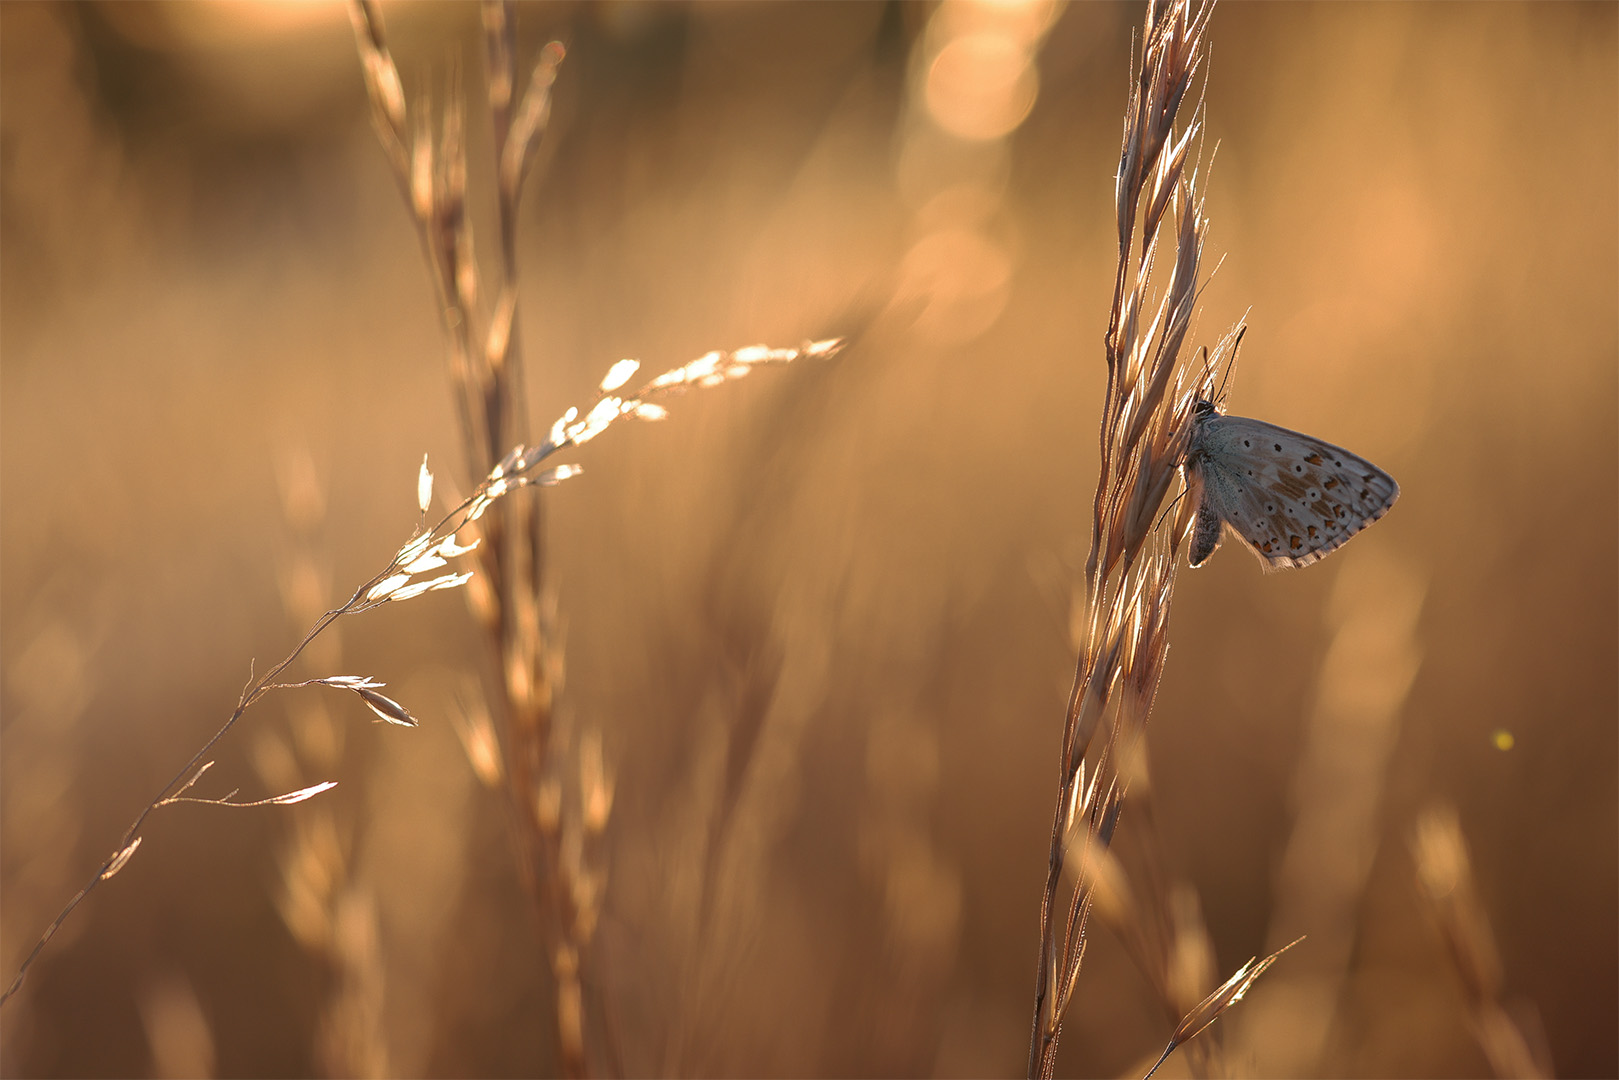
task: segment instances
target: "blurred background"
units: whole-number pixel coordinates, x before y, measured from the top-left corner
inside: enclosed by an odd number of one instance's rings
[[[673,401],[667,422],[619,426],[575,455],[587,473],[546,495],[567,678],[561,712],[612,789],[600,929],[585,972],[616,1070],[631,1074],[1021,1076],[1028,1048],[1038,917],[1093,486],[1105,321],[1116,255],[1111,199],[1139,5],[602,2],[519,7],[519,67],[553,36],[567,42],[551,132],[522,204],[520,305],[533,421],[543,428],[625,356],[659,372],[714,349],[862,332],[849,351]],[[1216,1028],[1233,1072],[1246,1075],[1479,1076],[1491,1069],[1411,851],[1419,820],[1459,825],[1505,1009],[1542,1066],[1562,1076],[1615,1076],[1619,969],[1619,387],[1619,10],[1608,4],[1227,4],[1213,16],[1203,157],[1210,235],[1199,344],[1248,319],[1230,408],[1347,445],[1395,474],[1403,495],[1386,520],[1319,567],[1266,576],[1235,542],[1179,583],[1168,667],[1149,729],[1151,779],[1125,813],[1120,850],[1154,855],[1177,909],[1202,928],[1216,983],[1250,957],[1307,935]],[[0,4],[0,662],[0,955],[5,977],[146,801],[229,713],[241,688],[409,538],[420,456],[466,490],[433,292],[408,215],[374,135],[348,15],[338,4]],[[525,911],[499,793],[478,781],[480,638],[459,594],[436,594],[342,622],[302,670],[376,676],[424,722],[416,731],[376,725],[357,703],[305,689],[271,696],[219,747],[205,794],[256,798],[331,778],[338,789],[294,808],[163,810],[131,863],[78,910],[0,1018],[0,1068],[9,1076],[533,1075],[558,1067],[548,967]],[[1097,925],[1064,1033],[1061,1072],[1138,1076],[1174,1026],[1114,936]],[[481,99],[481,30],[472,5],[383,5],[411,107],[460,78]],[[474,103],[469,127],[473,224],[493,256],[488,119]]]

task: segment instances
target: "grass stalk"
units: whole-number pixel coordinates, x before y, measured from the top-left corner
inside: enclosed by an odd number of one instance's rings
[[[475,477],[497,470],[508,447],[527,438],[518,306],[518,212],[522,191],[551,115],[551,90],[566,51],[558,41],[545,45],[519,88],[513,7],[493,0],[482,5],[486,91],[493,142],[499,248],[498,275],[487,310],[464,199],[468,171],[460,90],[452,87],[435,140],[426,103],[408,114],[401,78],[386,45],[380,12],[371,0],[354,0],[351,11],[377,133],[413,216],[440,302],[467,461]],[[549,621],[548,574],[543,508],[536,492],[526,492],[481,523],[481,569],[487,586],[468,595],[486,629],[500,678],[487,680],[488,711],[501,719],[503,763],[517,857],[546,950],[555,991],[559,1055],[566,1074],[581,1076],[592,1070],[587,1035],[588,952],[600,912],[602,875],[589,866],[612,805],[597,741],[578,763],[580,807],[564,816],[561,749],[554,728],[554,705],[564,658]],[[650,385],[648,392],[675,391],[693,383],[705,386],[745,373],[754,363],[786,361],[801,355],[828,355],[842,344],[828,341],[793,350],[749,349],[710,354]],[[603,382],[605,396],[631,373]],[[662,412],[646,401],[639,416]]]
[[[1083,960],[1088,923],[1165,659],[1178,552],[1190,524],[1190,501],[1184,500],[1169,530],[1156,527],[1184,456],[1198,387],[1233,349],[1238,333],[1227,335],[1198,371],[1181,361],[1196,305],[1205,223],[1189,152],[1202,128],[1199,119],[1177,128],[1179,114],[1198,68],[1213,6],[1209,0],[1161,0],[1149,6],[1127,109],[1116,187],[1118,260],[1105,344],[1107,379],[1099,436],[1099,476],[1093,504],[1092,540],[1085,568],[1084,638],[1064,724],[1057,795],[1040,916],[1040,948],[1028,1068],[1029,1077],[1053,1075],[1063,1019]]]
[[[1555,1074],[1543,1040],[1529,1037],[1539,1032],[1515,1019],[1503,1002],[1504,976],[1495,936],[1472,873],[1472,863],[1455,808],[1442,803],[1424,809],[1412,830],[1410,841],[1421,898],[1428,917],[1442,939],[1466,999],[1470,1029],[1496,1077],[1545,1078]]]
[[[468,470],[475,478],[491,471],[510,447],[527,439],[517,301],[517,218],[522,185],[551,115],[550,91],[565,53],[559,42],[544,46],[523,88],[516,85],[516,36],[511,5],[493,2],[481,5],[487,102],[492,130],[500,259],[492,307],[484,308],[481,274],[465,200],[468,173],[463,96],[456,78],[440,114],[436,139],[429,101],[407,112],[402,82],[386,43],[380,10],[369,0],[358,0],[350,6],[377,133],[412,215],[435,288],[449,352],[449,368]],[[516,854],[556,986],[559,1055],[567,1075],[587,1074],[580,978],[585,926],[594,924],[594,914],[577,910],[579,869],[563,858],[559,815],[544,790],[551,777],[553,682],[562,660],[542,613],[547,611],[543,505],[527,491],[489,516],[479,527],[486,542],[478,556],[487,587],[472,593],[474,611],[484,626],[499,677],[485,680],[485,694],[502,730],[506,781]]]

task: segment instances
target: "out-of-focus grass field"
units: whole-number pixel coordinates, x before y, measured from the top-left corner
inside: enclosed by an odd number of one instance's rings
[[[599,730],[614,784],[604,915],[590,972],[627,1074],[980,1076],[1023,1070],[1061,718],[1072,668],[1068,610],[1089,536],[1104,325],[1115,259],[1112,182],[1138,7],[1083,3],[1055,11],[1015,89],[1028,114],[974,115],[986,67],[941,65],[922,4],[595,4],[519,7],[521,55],[558,35],[568,43],[547,150],[523,202],[521,313],[533,420],[544,427],[625,356],[661,371],[713,349],[869,330],[845,354],[677,400],[662,425],[625,425],[575,455],[587,473],[547,495],[572,723]],[[1619,1073],[1619,690],[1619,9],[1607,4],[1228,5],[1213,16],[1203,158],[1211,241],[1198,342],[1248,316],[1231,409],[1341,442],[1395,474],[1403,494],[1388,518],[1319,567],[1267,576],[1235,543],[1179,583],[1167,672],[1150,726],[1151,810],[1169,877],[1195,890],[1222,978],[1247,958],[1308,935],[1219,1026],[1240,1075],[1484,1076],[1460,983],[1421,904],[1408,839],[1425,807],[1455,806],[1499,953],[1508,1008],[1564,1077]],[[317,597],[334,605],[409,537],[421,454],[449,480],[461,465],[430,278],[373,132],[347,14],[328,4],[0,4],[0,954],[5,977],[137,810],[227,715],[250,671],[282,657],[301,633],[282,594],[299,549],[315,552]],[[458,596],[437,594],[346,621],[332,670],[380,678],[425,721],[415,732],[373,725],[355,702],[327,700],[343,745],[323,758],[296,740],[303,690],[269,698],[219,750],[209,793],[261,797],[291,755],[331,761],[332,793],[289,809],[165,809],[136,857],[77,913],[0,1019],[0,1069],[11,1076],[309,1075],[322,1041],[364,1031],[398,1075],[522,1075],[555,1069],[550,992],[505,841],[501,796],[478,785],[447,716],[483,645]],[[287,854],[315,819],[340,821],[343,874],[374,917],[373,977],[342,1014],[340,980],[282,919]],[[1122,1075],[1161,1047],[1172,1025],[1114,940],[1097,927],[1064,1034],[1063,1072]],[[481,95],[477,9],[467,5],[384,5],[410,102],[460,76]],[[762,726],[711,893],[695,898],[731,729],[751,709]],[[474,221],[492,215],[487,176],[473,167]],[[473,108],[472,155],[487,154],[488,122]]]

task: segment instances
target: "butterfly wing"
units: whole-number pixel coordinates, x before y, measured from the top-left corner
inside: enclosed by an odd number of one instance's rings
[[[1199,525],[1194,532],[1191,563],[1199,566],[1218,544],[1219,535],[1206,536],[1205,518],[1222,520],[1271,568],[1306,566],[1326,556],[1388,511],[1398,496],[1399,486],[1387,473],[1357,455],[1319,439],[1252,419],[1214,414],[1198,419],[1187,464],[1200,475]]]

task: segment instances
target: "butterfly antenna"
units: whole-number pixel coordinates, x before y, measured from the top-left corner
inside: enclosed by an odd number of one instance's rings
[[[1160,528],[1166,519],[1184,497],[1186,493],[1184,488],[1171,502],[1165,509],[1157,521],[1154,526],[1154,531]]]
[[[1241,344],[1246,333],[1247,328],[1245,320],[1238,328],[1232,347],[1230,360],[1226,364],[1224,375],[1221,380],[1220,387],[1215,399],[1218,404],[1223,405],[1226,397],[1228,383],[1237,362]]]
[[[1204,389],[1211,386],[1214,372],[1212,356],[1207,346],[1199,346],[1199,365],[1202,369],[1202,376],[1199,383],[1199,397],[1202,398]]]

